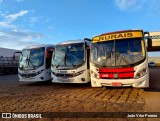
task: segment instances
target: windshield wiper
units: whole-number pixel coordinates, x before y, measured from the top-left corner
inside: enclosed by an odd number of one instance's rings
[[[107,60],[106,58],[102,64],[102,67],[107,67],[105,66],[109,58],[110,59],[111,59],[111,54],[113,53],[112,50],[111,50],[109,54],[109,57],[107,57]],[[112,60],[109,65],[111,65],[112,64],[114,60]]]
[[[66,57],[66,51],[64,57],[58,64],[59,65],[55,65],[57,69],[59,67],[64,60],[65,64],[66,66],[66,61],[65,63]]]
[[[27,57],[26,59],[28,62],[28,67],[29,65],[29,61],[31,63],[34,69],[35,69],[35,66],[31,60],[30,57]]]
[[[64,65],[67,66],[67,60],[69,60],[74,68],[75,67],[78,65],[75,65],[73,61],[71,59],[67,59],[69,58],[68,52],[67,54],[67,50],[65,53],[64,59],[62,59],[58,65],[55,67],[57,68],[62,65],[61,64],[64,60]],[[75,56],[70,54],[70,56],[74,56],[75,58]]]
[[[125,54],[120,54],[116,60],[116,62],[118,58],[121,57],[121,61],[120,59],[119,64],[120,64],[122,60],[123,58],[123,60],[126,64],[131,66],[135,61],[133,57],[131,55]],[[125,58],[128,56],[130,57],[128,57],[132,62],[132,64],[128,62],[129,61]]]
[[[124,62],[129,65],[130,64],[126,59],[124,55],[120,55],[121,59],[119,63],[120,64],[122,60],[122,58]],[[118,58],[119,58],[119,57],[118,56]],[[116,59],[116,61],[117,61],[117,60]]]
[[[21,56],[19,62],[19,68],[22,69],[24,68],[24,65],[20,63],[22,63],[23,54],[21,52]],[[20,66],[21,64],[21,68]]]
[[[58,68],[60,66],[63,61],[63,58],[62,61],[55,67]]]
[[[116,50],[115,52],[111,51],[110,50],[109,57],[108,59],[104,59],[106,60],[102,63],[102,67],[106,67],[105,66],[109,58],[111,59],[111,58],[111,54],[114,53],[115,54],[114,57],[112,57],[113,58],[115,58],[109,63],[110,67],[114,61],[115,63],[121,55],[119,51]],[[123,59],[125,63],[129,64],[129,62],[122,56],[121,60]],[[117,57],[117,55],[118,55],[118,56]],[[120,62],[121,62],[122,61],[120,61]]]

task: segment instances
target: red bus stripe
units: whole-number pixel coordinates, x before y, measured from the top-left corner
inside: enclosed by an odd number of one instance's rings
[[[118,73],[118,78],[134,78],[134,72],[129,72],[131,73]],[[99,74],[99,78],[114,78],[114,74],[100,73]]]
[[[115,69],[111,68],[99,68],[99,72],[106,72],[113,73],[111,72],[115,73],[126,72],[134,72],[134,68],[133,67],[131,68],[113,68]]]

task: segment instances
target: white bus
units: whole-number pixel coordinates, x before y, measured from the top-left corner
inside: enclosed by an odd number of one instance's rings
[[[21,81],[36,81],[34,82],[42,81],[46,81],[51,79],[51,64],[52,54],[54,50],[54,46],[52,45],[40,45],[36,46],[31,46],[23,49],[21,53],[21,55],[19,60],[18,73],[20,79],[18,80]]]
[[[59,83],[86,83],[90,81],[89,66],[89,54],[90,52],[89,43],[81,40],[70,40],[72,41],[68,41],[62,42],[60,43],[55,46],[55,52],[52,57],[52,67],[51,65],[52,74],[51,74],[53,79],[52,82]]]
[[[91,51],[90,65],[91,83],[92,87],[113,86],[120,86],[118,87],[127,86],[139,87],[144,88],[149,87],[149,78],[148,61],[147,52],[145,43],[144,38],[144,34],[148,34],[150,33],[145,33],[141,30],[126,30],[124,31],[120,31],[109,33],[102,34],[94,37],[92,38]],[[151,41],[148,37],[148,45],[151,46]]]

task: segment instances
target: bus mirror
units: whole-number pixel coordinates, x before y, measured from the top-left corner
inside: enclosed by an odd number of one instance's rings
[[[152,48],[152,39],[150,38],[147,39],[148,47],[148,48]]]
[[[22,55],[22,52],[20,51],[16,51],[18,52],[14,52],[13,56],[13,60],[15,60],[15,54],[18,53]]]
[[[144,35],[147,34],[149,35],[149,32],[145,31],[147,32],[144,32]]]
[[[152,40],[149,32],[144,32],[144,35],[148,34],[146,35],[149,35],[145,37],[147,37],[147,44],[148,48],[152,48]]]
[[[85,38],[83,39],[86,41],[90,41],[91,43],[92,39],[86,38]]]

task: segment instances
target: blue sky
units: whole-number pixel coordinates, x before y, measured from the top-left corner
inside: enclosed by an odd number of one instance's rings
[[[95,35],[108,32],[120,30],[131,29],[142,29],[145,31],[160,31],[160,26],[159,22],[160,18],[159,10],[160,6],[160,0],[98,0],[0,0],[0,47],[10,48],[17,49],[21,49],[28,46],[38,44],[55,44],[62,41],[69,40],[78,39],[82,39],[86,37],[91,38]]]

